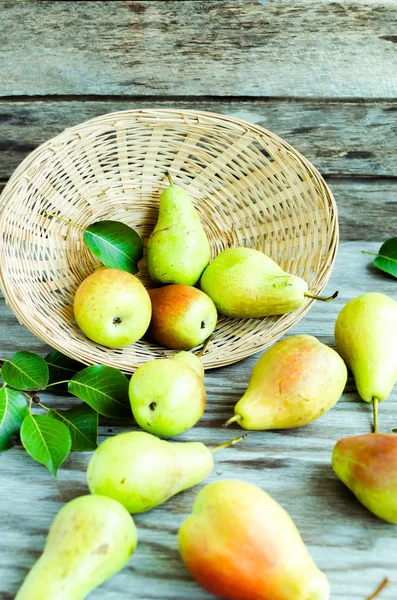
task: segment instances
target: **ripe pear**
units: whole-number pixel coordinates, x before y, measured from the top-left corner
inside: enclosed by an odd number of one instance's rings
[[[318,569],[309,554],[293,522],[285,510],[265,492],[258,487],[241,481],[226,480],[209,484],[200,491],[196,498],[191,516],[182,524],[179,533],[179,547],[182,559],[188,571],[205,589],[219,597],[236,600],[330,600],[330,587],[325,575]]]
[[[167,174],[171,185],[161,193],[158,220],[148,242],[146,259],[148,272],[152,280],[159,283],[173,283],[193,285],[199,280],[200,276],[210,259],[210,246],[198,214],[187,192],[172,182],[171,177]]]
[[[142,429],[159,436],[173,436],[184,432],[194,426],[203,414],[206,402],[206,395],[204,385],[204,370],[201,360],[192,353],[183,351],[167,359],[158,359],[147,362],[140,366],[134,373],[130,381],[129,394],[133,416]]]
[[[102,268],[95,271],[82,282],[77,290],[74,301],[74,314],[78,325],[87,337],[97,343],[111,348],[122,347],[130,344],[141,338],[145,333],[149,325],[151,317],[151,303],[149,295],[139,279],[127,272],[118,269]]]
[[[213,468],[213,453],[203,444],[199,442],[171,443],[144,432],[129,432],[110,437],[95,450],[87,469],[87,481],[91,493],[108,496],[121,503],[131,513],[140,513],[151,509],[180,492],[195,485],[207,477]]]
[[[375,515],[388,522],[397,524],[397,434],[372,433],[344,438],[338,441],[334,448],[332,458],[332,467],[337,476],[355,495],[362,504]]]
[[[200,282],[201,289],[212,299],[219,313],[231,317],[241,318],[245,317],[251,318],[290,313],[304,304],[306,297],[330,302],[338,293],[329,298],[323,298],[309,293],[307,283],[299,277],[287,273],[264,253],[253,249],[240,247],[225,249],[211,262],[202,275]]]
[[[329,410],[341,396],[347,380],[347,369],[342,359],[334,350],[318,341],[315,337],[308,335],[295,335],[277,343],[263,354],[252,371],[247,390],[235,407],[235,416],[229,419],[228,423],[237,421],[242,428],[250,430],[285,429],[303,426],[317,419]]]
[[[101,496],[82,496],[71,501],[62,508],[56,517],[50,529],[44,551],[27,576],[17,595],[15,600],[82,600],[95,588],[111,577],[125,566],[137,545],[137,537],[135,525],[127,510],[120,504],[112,499]]]
[[[389,395],[397,379],[397,353],[396,349],[397,331],[397,302],[384,294],[374,292],[364,294],[353,299],[344,306],[337,318],[335,328],[335,339],[338,350],[353,374],[359,395],[366,402],[385,400]]]
[[[212,334],[217,322],[217,312],[214,304],[208,296],[198,289],[187,285],[175,284],[149,290],[149,294],[152,304],[152,316],[148,333],[153,340],[166,347],[180,349],[190,349],[202,343]]]

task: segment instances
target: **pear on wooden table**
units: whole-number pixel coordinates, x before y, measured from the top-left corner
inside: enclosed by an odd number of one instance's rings
[[[129,386],[129,396],[133,415],[138,424],[145,430],[156,435],[165,436],[172,436],[177,435],[193,427],[201,417],[204,411],[206,402],[206,395],[204,385],[204,370],[202,362],[199,357],[190,352],[183,351],[167,359],[158,359],[146,362],[137,369],[132,376]]]
[[[189,442],[179,443],[162,440],[148,433],[139,431],[120,434],[108,439],[99,446],[91,458],[87,471],[87,479],[89,488],[92,493],[110,497],[118,501],[131,513],[140,513],[152,509],[182,491],[199,483],[211,473],[214,464],[213,453],[240,441],[242,436],[210,449],[200,442]]]
[[[366,402],[374,402],[376,420],[376,403],[385,400],[390,394],[397,379],[397,352],[396,348],[397,332],[397,302],[386,295],[376,292],[371,292],[359,296],[349,301],[342,309],[337,318],[335,326],[335,339],[338,350],[353,374],[359,395]],[[377,424],[375,419],[375,430],[377,430]]]
[[[371,434],[358,435],[344,438],[338,441],[334,448],[332,458],[332,466],[335,473],[338,477],[355,495],[362,504],[375,515],[388,522],[397,524],[397,435],[393,433],[369,433]]]
[[[297,335],[278,342],[263,354],[252,371],[247,390],[235,407],[235,415],[226,423],[237,422],[245,429],[252,430],[283,429],[298,427],[308,424],[322,416],[338,401],[344,389],[347,379],[347,369],[341,357],[331,348],[309,335]]]
[[[226,480],[206,485],[197,495],[191,515],[184,521],[179,532],[179,547],[181,556],[186,567],[195,580],[211,593],[220,598],[234,600],[330,600],[330,588],[326,577],[317,567],[309,554],[297,529],[286,511],[265,492],[258,487],[242,481]]]
[[[137,545],[137,536],[134,522],[126,509],[119,503],[108,497],[90,495],[76,498],[62,508],[51,525],[44,551],[27,576],[16,596],[16,600],[82,600],[95,588],[111,577],[125,566]]]

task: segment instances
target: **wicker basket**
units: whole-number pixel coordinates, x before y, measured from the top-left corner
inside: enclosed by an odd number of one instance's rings
[[[165,172],[169,170],[175,182],[188,191],[198,210],[211,245],[213,257],[227,247],[243,245],[264,251],[286,270],[307,279],[312,293],[320,293],[330,276],[338,242],[337,212],[333,196],[318,171],[300,154],[280,138],[258,126],[222,115],[192,111],[156,110],[133,110],[104,115],[67,130],[33,151],[15,171],[1,195],[0,244],[1,286],[7,302],[22,323],[49,345],[86,364],[109,364],[129,373],[148,359],[170,355],[175,352],[142,340],[124,349],[108,349],[86,339],[75,323],[72,302],[77,285],[99,264],[82,242],[81,230],[44,215],[43,211],[55,213],[84,227],[93,222],[105,219],[119,220],[133,226],[146,241],[156,221],[159,195],[167,184]],[[221,317],[203,360],[206,368],[214,368],[238,361],[271,345],[303,317],[312,304],[309,300],[302,309],[279,317],[237,320]],[[140,276],[147,286],[152,286],[142,263]]]

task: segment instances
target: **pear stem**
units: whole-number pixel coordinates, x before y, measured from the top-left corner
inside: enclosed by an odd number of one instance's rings
[[[378,404],[379,402],[377,398],[375,396],[372,400],[373,410],[373,433],[378,433]]]
[[[211,449],[211,452],[214,453],[222,449],[227,448],[241,441],[245,438],[246,438],[248,434],[243,435],[228,441],[222,444],[218,445]]]
[[[237,414],[235,414],[235,415],[226,421],[223,426],[225,428],[229,426],[231,424],[235,422],[240,422],[242,418],[241,415]]]
[[[167,170],[166,175],[169,182],[170,186],[173,186],[173,181],[171,176],[169,172]]]
[[[376,589],[370,596],[365,599],[368,600],[372,600],[378,596],[383,589],[388,585],[389,581],[389,580],[386,576]]]
[[[197,357],[201,358],[205,353],[212,338],[212,333],[206,340],[201,350],[197,353]]]
[[[70,380],[61,380],[63,381],[52,382],[54,383],[47,384],[46,388],[53,386],[62,384],[67,383],[69,383]]]
[[[325,302],[329,302],[333,300],[337,297],[339,292],[337,291],[335,291],[333,295],[329,297],[324,297],[316,295],[313,295],[307,292],[303,295],[306,297],[317,300]]]
[[[42,212],[45,216],[54,218],[67,224],[75,227],[81,230],[85,230],[85,228],[80,225],[79,225],[60,216],[53,213],[43,210]]]

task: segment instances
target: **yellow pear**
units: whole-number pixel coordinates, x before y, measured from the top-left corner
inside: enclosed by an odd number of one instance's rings
[[[137,545],[137,537],[134,523],[129,513],[121,504],[110,498],[92,495],[79,497],[65,505],[57,515],[50,529],[44,551],[29,573],[14,600],[82,600],[95,588],[111,577],[125,566]]]
[[[228,423],[237,421],[242,428],[251,430],[284,429],[298,427],[311,423],[329,410],[341,396],[347,380],[347,369],[342,359],[334,350],[318,341],[315,337],[308,335],[296,335],[277,343],[263,354],[252,371],[247,390],[235,407],[235,416],[229,419]]]

